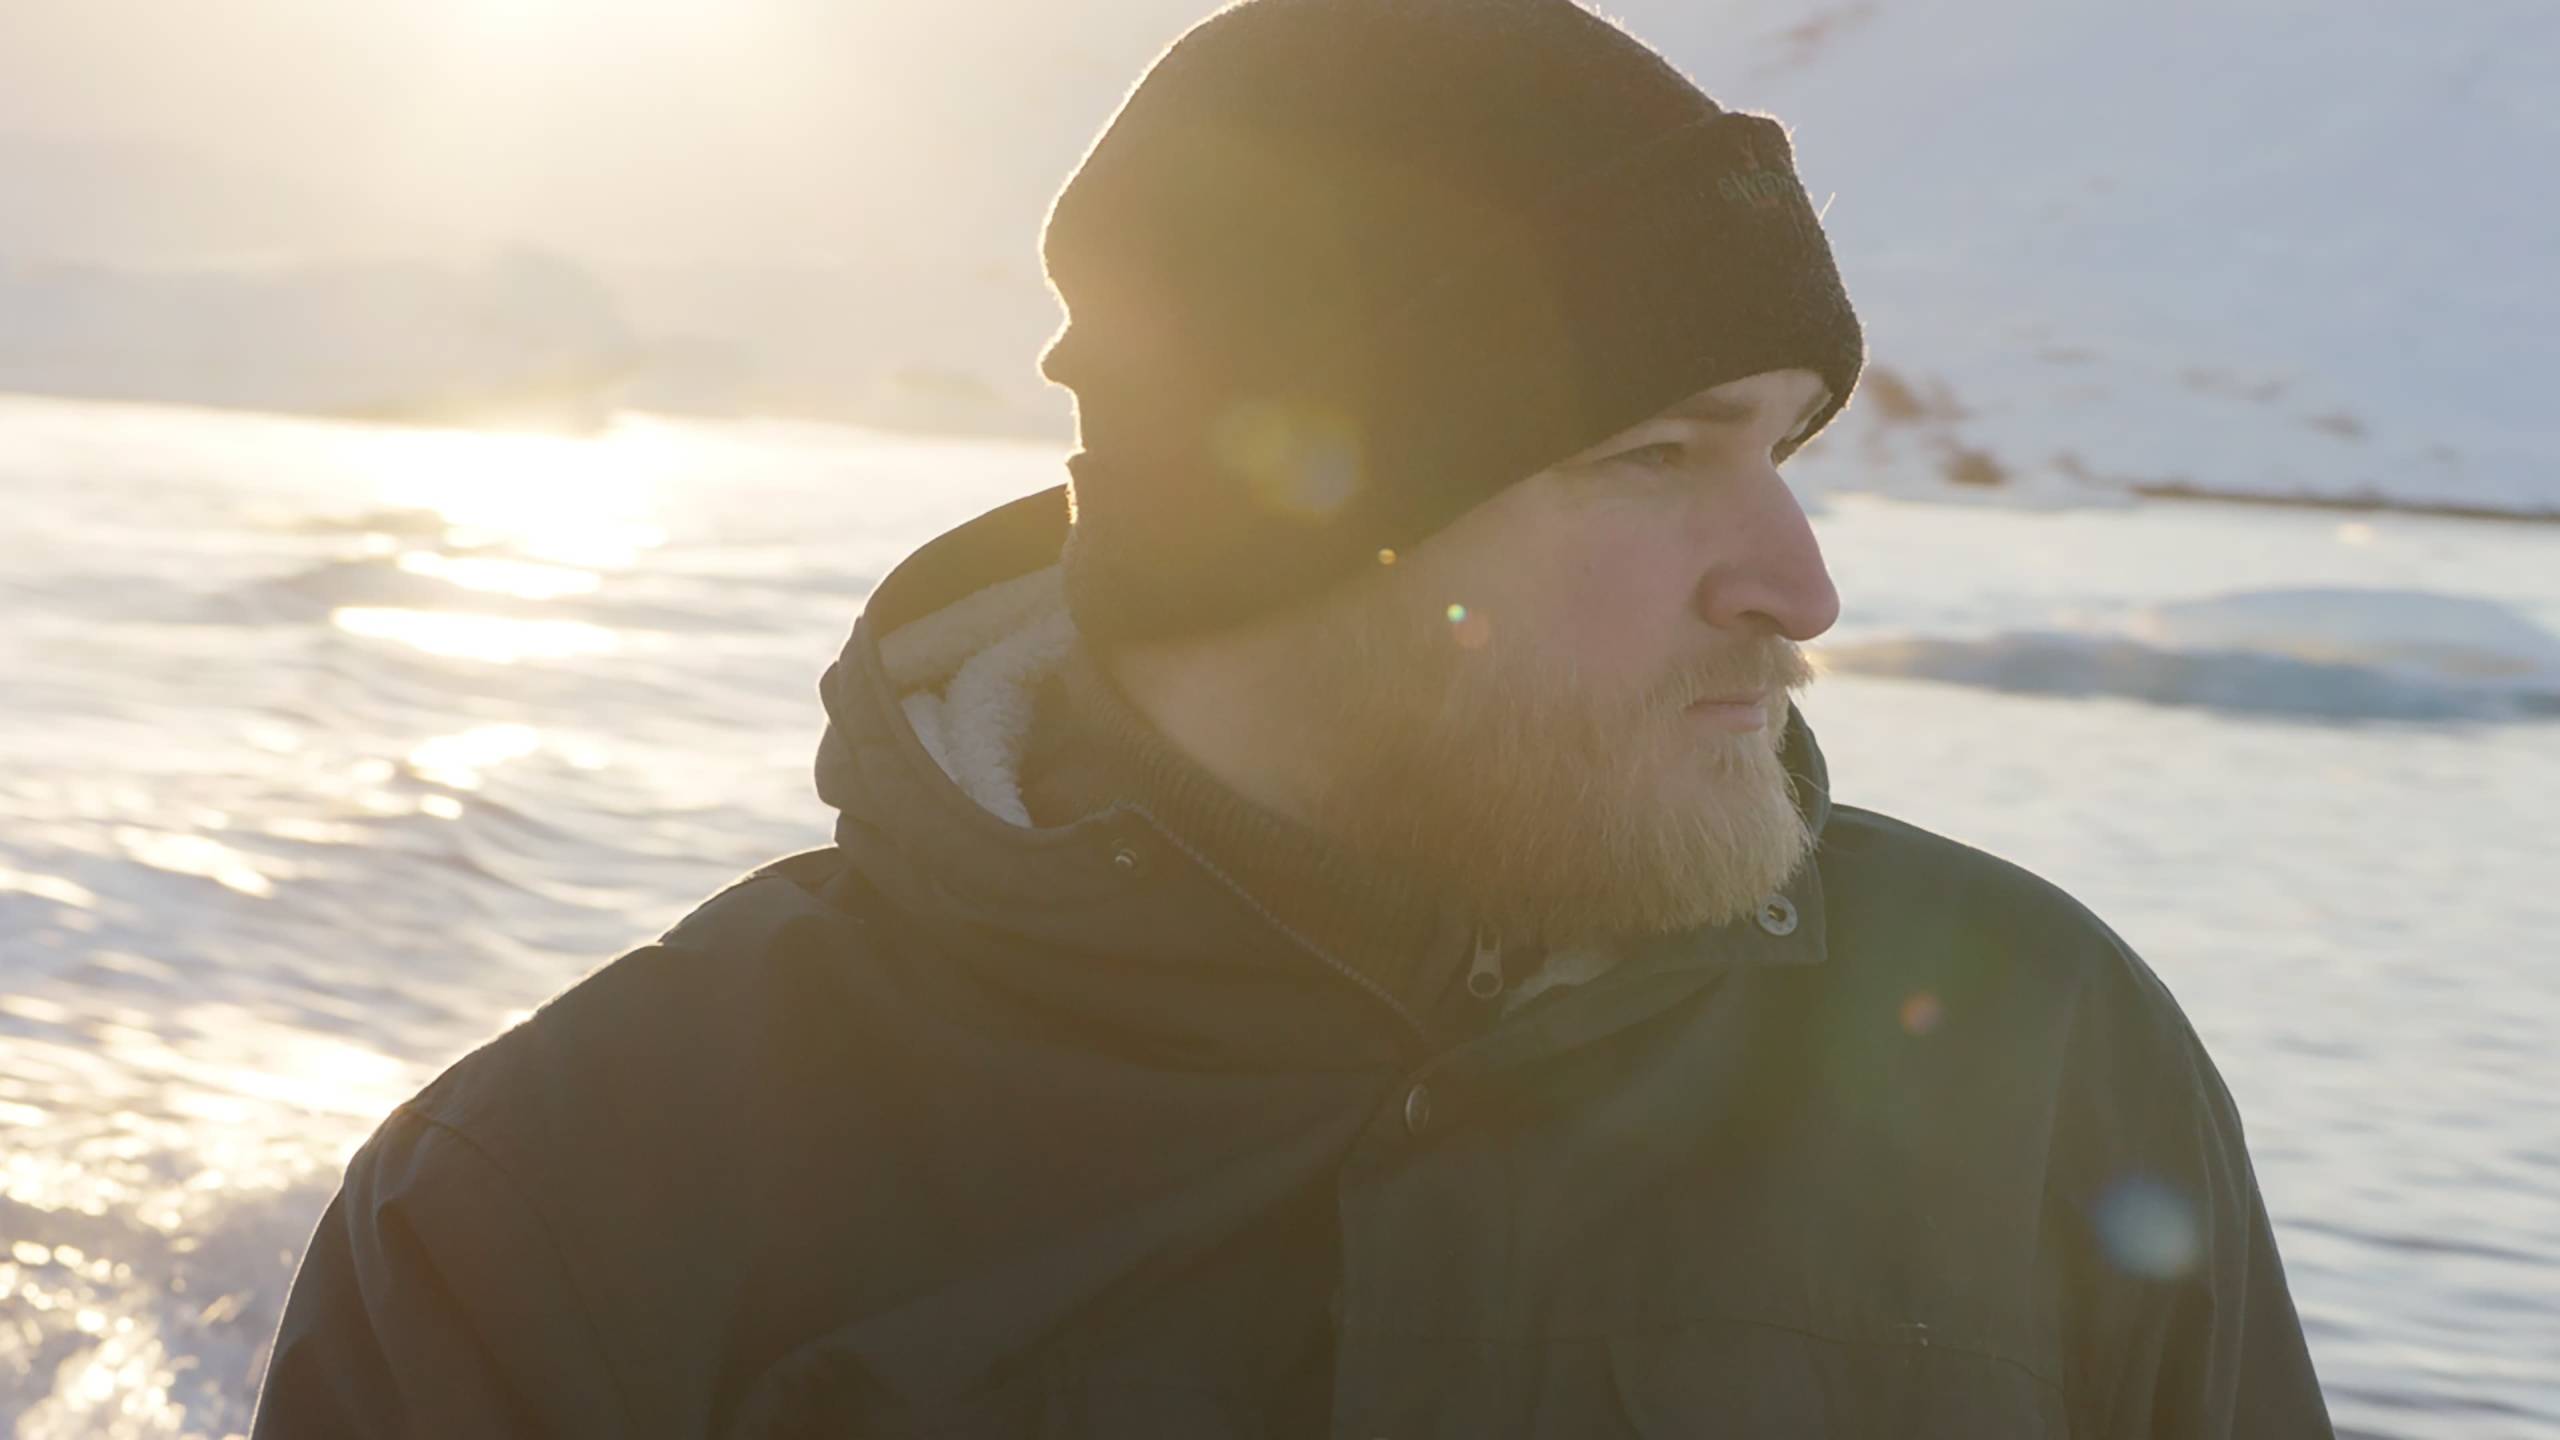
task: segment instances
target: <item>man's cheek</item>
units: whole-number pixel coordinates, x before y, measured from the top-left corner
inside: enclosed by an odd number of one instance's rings
[[[1553,589],[1553,604],[1561,624],[1568,628],[1584,656],[1607,656],[1621,663],[1621,675],[1661,662],[1652,653],[1665,648],[1661,638],[1667,623],[1685,613],[1695,578],[1654,536],[1633,530],[1584,547]]]

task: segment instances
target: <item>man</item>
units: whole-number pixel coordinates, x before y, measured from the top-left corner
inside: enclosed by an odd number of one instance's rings
[[[2229,1095],[2173,1000],[2114,931],[2049,882],[1924,830],[1834,802],[1796,692],[1839,599],[1778,466],[1848,403],[1864,342],[1778,123],[1718,107],[1648,49],[1568,0],[1246,0],[1199,24],[1157,60],[1056,201],[1043,247],[1069,322],[1042,362],[1079,400],[1070,484],[1005,506],[925,545],[880,585],[826,680],[819,791],[839,812],[835,843],[749,875],[461,1063],[390,1118],[355,1160],[302,1265],[262,1397],[258,1436],[2324,1436],[2331,1433]]]

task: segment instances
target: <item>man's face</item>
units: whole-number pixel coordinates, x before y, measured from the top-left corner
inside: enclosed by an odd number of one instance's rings
[[[1309,631],[1308,681],[1335,714],[1316,819],[1374,861],[1424,871],[1513,935],[1539,936],[1549,946],[1729,922],[1793,875],[1811,847],[1779,757],[1789,696],[1815,675],[1799,647],[1835,623],[1840,604],[1808,522],[1776,468],[1827,391],[1813,371],[1789,368],[1719,385],[1498,493],[1419,545],[1327,597]],[[1757,697],[1741,710],[1691,707],[1701,697]]]

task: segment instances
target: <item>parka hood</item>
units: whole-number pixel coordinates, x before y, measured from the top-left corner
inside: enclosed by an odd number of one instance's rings
[[[1077,633],[1063,603],[1058,562],[1070,519],[1063,484],[998,507],[935,538],[902,561],[877,587],[820,687],[829,722],[815,763],[818,792],[838,813],[834,836],[876,886],[924,912],[1051,940],[1179,958],[1181,926],[1156,916],[1117,920],[1142,907],[1111,903],[1170,841],[1136,806],[1117,807],[1058,828],[1035,826],[1025,808],[1019,778],[1036,686],[1067,656]],[[1819,866],[1810,860],[1762,909],[1760,917],[1646,943],[1746,963],[1810,964],[1823,959]],[[1827,767],[1801,712],[1791,702],[1782,752],[1798,808],[1818,841],[1831,811]]]

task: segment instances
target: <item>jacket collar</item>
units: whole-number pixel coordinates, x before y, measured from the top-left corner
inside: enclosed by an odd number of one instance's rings
[[[976,728],[940,735],[919,732],[912,671],[948,669],[958,656],[924,656],[957,621],[1024,610],[1060,554],[1070,519],[1065,485],[1004,504],[933,539],[898,565],[877,587],[819,688],[829,719],[815,765],[818,794],[838,811],[835,838],[875,886],[905,913],[988,928],[1039,942],[1177,963],[1201,963],[1203,927],[1232,922],[1237,895],[1263,914],[1261,963],[1305,965],[1310,945],[1250,892],[1251,877],[1228,876],[1134,805],[1121,805],[1060,827],[1036,827],[996,788],[965,789],[945,763],[953,746],[1002,746],[1006,737]],[[1645,941],[1631,948],[1621,967],[1646,970],[1818,964],[1827,954],[1818,850],[1754,917]],[[1826,762],[1800,711],[1791,702],[1782,752],[1800,810],[1818,841],[1831,809]],[[1041,626],[1025,624],[1008,636],[1015,668],[1051,661],[1073,637],[1059,616]],[[1446,978],[1423,968],[1402,991],[1367,980],[1415,1030]],[[1156,904],[1128,904],[1134,884],[1158,898]],[[1189,884],[1163,887],[1167,868]]]

